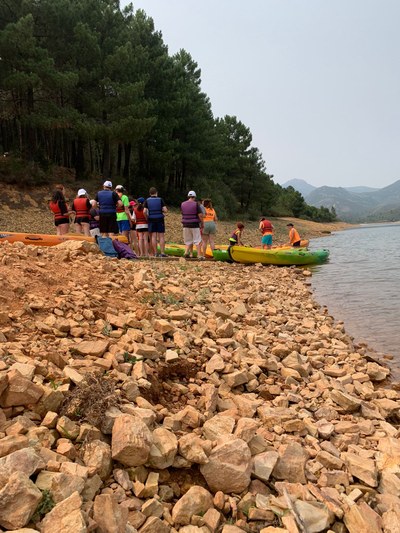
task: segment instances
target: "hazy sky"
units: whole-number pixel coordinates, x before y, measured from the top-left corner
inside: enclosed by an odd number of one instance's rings
[[[384,187],[400,178],[400,0],[136,0],[134,9],[142,9],[154,20],[156,29],[161,31],[171,56],[182,47],[189,52],[202,70],[202,89],[210,97],[214,116],[236,115],[253,133],[253,143],[262,153],[269,173],[274,175],[274,181],[281,183],[293,178],[303,179],[315,186],[357,186]]]

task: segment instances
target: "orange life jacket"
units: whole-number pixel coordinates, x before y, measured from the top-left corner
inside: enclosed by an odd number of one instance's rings
[[[210,222],[215,220],[215,218],[216,214],[214,209],[212,208],[207,207],[206,209],[205,207],[206,213],[204,216],[203,222]]]
[[[60,210],[59,202],[52,202],[52,200],[49,204],[50,209],[54,214],[55,221],[56,220],[62,219],[64,218],[68,218],[68,214],[66,213],[62,213],[61,208]]]
[[[299,234],[295,228],[291,228],[289,235],[290,243],[292,244],[302,240]]]

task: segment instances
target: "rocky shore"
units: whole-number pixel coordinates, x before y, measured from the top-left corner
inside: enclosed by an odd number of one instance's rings
[[[5,531],[56,533],[253,533],[398,533],[400,521],[400,393],[383,385],[390,371],[367,357],[365,346],[357,346],[338,323],[312,299],[307,270],[178,260],[122,261],[102,257],[90,243],[68,242],[50,249],[6,243],[0,246],[1,309],[0,314],[0,528]]]

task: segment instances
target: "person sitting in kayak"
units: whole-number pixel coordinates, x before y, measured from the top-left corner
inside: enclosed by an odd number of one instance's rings
[[[263,216],[260,220],[259,229],[262,235],[261,243],[263,249],[271,249],[272,247],[273,233],[274,227],[270,221],[264,217]]]
[[[288,223],[287,226],[289,229],[289,244],[294,247],[300,247],[301,245],[301,238],[299,234],[292,223]]]
[[[236,226],[236,228],[229,239],[229,244],[230,246],[237,245],[243,246],[243,241],[242,243],[241,238],[244,228],[244,224],[240,222],[238,222]]]

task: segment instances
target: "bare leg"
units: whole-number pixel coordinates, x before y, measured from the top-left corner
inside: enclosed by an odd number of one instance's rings
[[[165,253],[165,234],[163,233],[158,233],[159,240],[160,246],[160,253],[163,254]]]
[[[82,223],[81,225],[82,231],[83,229],[83,234],[86,236],[90,236],[90,227],[89,223]]]
[[[64,235],[68,233],[69,229],[69,224],[60,224],[57,228],[57,230],[60,232],[56,234],[63,235]]]

